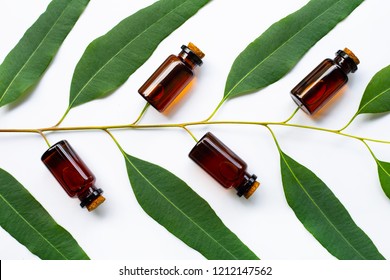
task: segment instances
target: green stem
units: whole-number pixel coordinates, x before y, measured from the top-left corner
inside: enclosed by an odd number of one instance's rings
[[[188,132],[188,134],[192,137],[195,142],[198,142],[198,140],[190,130],[185,126],[181,127],[187,132]]]
[[[149,107],[150,105],[150,103],[146,103],[146,104],[138,117],[132,124],[134,125],[138,123],[141,119]]]
[[[35,131],[40,134],[43,138],[48,146],[49,147],[51,147],[51,145],[47,138],[43,132],[39,130]]]
[[[272,123],[268,123],[268,125],[279,125],[307,129],[320,131],[327,132],[350,138],[372,142],[387,144],[390,144],[390,141],[381,140],[357,136],[341,132],[337,131],[339,130],[334,130],[323,128],[310,126],[294,124],[273,123]]]
[[[42,136],[42,137],[45,141],[48,146],[50,147],[51,145],[46,136],[43,132],[45,131],[49,131],[50,130],[34,129],[0,129],[0,134],[1,132],[6,133],[36,133]]]
[[[341,132],[347,128],[355,119],[358,115],[359,114],[355,114],[349,121],[346,125],[341,128],[342,129],[340,129],[336,131]]]
[[[53,126],[56,127],[57,127],[61,124],[68,114],[71,108],[69,107],[68,107],[64,114],[61,118],[56,125]]]
[[[299,110],[300,108],[301,107],[297,107],[294,111],[291,116],[281,123],[285,123],[284,124],[289,122],[296,114]]]
[[[280,154],[281,152],[281,148],[277,139],[276,136],[271,128],[267,125],[264,126],[270,131],[270,132],[274,141],[279,152]]]
[[[67,127],[52,127],[37,129],[0,129],[0,133],[32,133],[54,131],[69,131],[92,130],[101,130],[124,129],[149,129],[176,128],[185,129],[190,126],[207,125],[249,125],[276,126],[293,127],[313,130],[326,132],[335,134],[346,137],[355,139],[386,144],[390,144],[390,141],[369,138],[357,136],[341,132],[337,130],[334,130],[318,127],[304,125],[294,124],[282,122],[262,122],[240,121],[201,121],[199,122],[195,122],[167,124],[145,124],[141,125],[137,124],[117,125],[107,126],[89,126]],[[193,137],[194,141],[197,138]]]
[[[203,122],[207,122],[213,118],[220,108],[224,103],[226,100],[225,96],[220,102],[215,109],[208,118],[203,121]]]
[[[372,156],[377,163],[378,161],[378,159],[375,155],[372,150],[366,142],[367,141],[362,140],[361,141],[366,147],[369,151]]]
[[[126,154],[125,153],[123,149],[115,137],[109,130],[105,129],[102,131],[104,131],[110,136],[121,152],[122,154]]]

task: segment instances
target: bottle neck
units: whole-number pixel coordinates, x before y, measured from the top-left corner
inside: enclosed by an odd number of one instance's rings
[[[259,182],[256,181],[257,177],[255,174],[251,175],[246,172],[245,172],[243,181],[242,182],[236,189],[237,191],[237,195],[241,197],[242,196],[244,195],[247,198],[249,198],[259,186]]]
[[[92,185],[83,192],[77,195],[80,201],[81,201],[80,205],[83,209],[86,206],[89,211],[91,211],[94,209],[104,201],[104,197],[101,196],[102,192],[103,193],[102,189],[98,188],[97,188],[93,185]]]
[[[343,71],[345,74],[354,73],[357,69],[357,65],[355,62],[346,52],[339,50],[336,54],[334,61]]]
[[[192,69],[194,69],[198,66],[201,66],[203,63],[202,59],[195,54],[192,50],[187,47],[187,46],[184,45],[180,48],[182,48],[182,50],[178,55],[179,58],[187,65]]]

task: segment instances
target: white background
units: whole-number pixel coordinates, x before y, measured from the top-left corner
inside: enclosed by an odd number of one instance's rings
[[[61,132],[47,134],[51,144],[66,138],[97,176],[97,185],[105,191],[106,202],[91,214],[78,206],[78,200],[67,196],[39,159],[48,147],[38,134],[0,134],[0,166],[17,178],[59,223],[69,231],[93,260],[203,260],[203,256],[188,247],[148,216],[137,203],[129,183],[123,157],[111,139],[104,133],[97,131],[83,132]],[[115,131],[115,135],[127,153],[159,165],[171,171],[188,183],[196,192],[206,200],[230,229],[262,259],[283,260],[335,259],[304,228],[287,204],[282,189],[278,152],[268,131],[264,128],[244,126],[205,126],[191,129],[198,138],[210,130],[249,164],[249,172],[258,175],[261,186],[250,200],[237,197],[234,190],[225,190],[187,157],[188,153],[195,143],[187,133],[181,130]],[[131,76],[127,82],[109,97],[72,109],[62,126],[126,124],[134,121],[146,103],[136,91],[162,61],[171,53],[178,54],[181,45],[192,41],[205,52],[204,65],[199,69],[196,82],[184,99],[166,116],[150,108],[141,123],[161,123],[195,121],[204,119],[211,113],[223,96],[225,82],[232,63],[239,53],[273,23],[303,6],[308,1],[258,1],[252,0],[230,1],[214,0],[160,44],[150,59]],[[290,89],[327,56],[332,58],[337,50],[348,46],[361,60],[358,71],[351,75],[349,85],[338,98],[312,119],[300,111],[291,122],[335,129],[343,126],[356,111],[365,88],[374,74],[390,63],[388,27],[389,1],[372,0],[363,2],[352,14],[312,48],[288,75],[278,82],[258,92],[228,101],[215,116],[215,120],[282,121],[297,108],[289,95]],[[370,237],[384,256],[390,258],[390,202],[381,189],[375,163],[366,148],[358,141],[327,133],[275,126],[274,130],[284,151],[296,160],[312,170],[327,184],[348,210],[354,220]],[[94,39],[106,33],[121,20],[155,1],[93,0],[89,5],[65,41],[44,77],[29,95],[21,103],[0,108],[0,128],[36,128],[54,125],[63,114],[68,104],[69,91],[73,70],[88,44]],[[4,58],[31,25],[45,9],[50,1],[0,0],[0,62]],[[358,117],[347,131],[357,135],[390,140],[390,115]],[[0,228],[0,259],[36,259],[34,255]],[[390,145],[370,144],[376,155],[383,161],[390,161]]]

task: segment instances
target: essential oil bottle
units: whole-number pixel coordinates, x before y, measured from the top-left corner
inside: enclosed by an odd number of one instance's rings
[[[51,147],[43,154],[41,159],[66,192],[71,197],[77,197],[81,201],[80,206],[85,207],[90,211],[95,209],[106,200],[101,194],[104,192],[100,188],[96,188],[95,183],[95,177],[90,170],[81,159],[66,140],[62,140]]]
[[[208,131],[189,153],[189,157],[202,168],[225,188],[235,188],[237,191],[237,195],[241,197],[243,195],[248,199],[255,191],[259,186],[259,182],[256,181],[257,177],[256,175],[250,175],[247,171],[247,165],[244,161],[225,145],[215,136]]]
[[[308,114],[313,114],[325,105],[348,81],[348,74],[356,72],[359,59],[349,49],[345,48],[346,49],[337,51],[336,56],[333,60],[328,58],[322,62],[296,86],[291,90],[291,96],[296,103]]]
[[[182,51],[177,55],[170,55],[152,75],[138,91],[151,105],[159,111],[162,112],[167,109],[174,100],[193,79],[194,77],[194,71],[197,66],[201,66],[203,64],[202,59],[204,57],[204,53],[197,48],[194,44],[190,43],[186,46],[184,45],[181,47]]]

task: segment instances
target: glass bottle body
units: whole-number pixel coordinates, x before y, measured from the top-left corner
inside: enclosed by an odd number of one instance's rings
[[[170,55],[156,71],[152,75],[139,90],[139,93],[155,108],[162,113],[193,79],[194,75],[193,71],[178,57],[174,55]]]
[[[204,55],[196,46],[190,43],[188,47],[183,45],[182,50],[177,56],[171,55],[167,58],[151,76],[140,88],[138,91],[154,108],[161,112],[165,111],[179,95],[184,89],[194,78],[194,69],[198,66],[202,65],[202,59]]]
[[[256,181],[257,176],[253,175],[251,176],[247,171],[247,164],[243,160],[211,133],[209,132],[199,141],[189,154],[189,157],[225,188],[235,188],[239,196],[243,195],[247,198],[249,198],[260,184]]]
[[[335,59],[326,59],[323,61],[299,83],[291,91],[291,96],[296,103],[308,114],[314,114],[319,110],[348,82],[348,78],[347,74],[355,72],[357,69],[358,59],[354,56],[352,52],[347,49],[343,51],[337,51]]]
[[[79,198],[81,202],[81,207],[86,207],[90,212],[104,201],[104,197],[101,196],[102,190],[95,187],[96,178],[70,145],[66,140],[62,140],[48,149],[42,156],[42,161],[57,180],[69,196]]]

